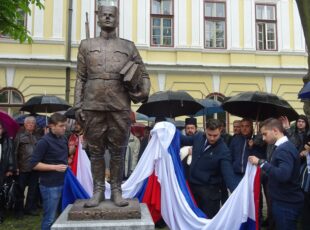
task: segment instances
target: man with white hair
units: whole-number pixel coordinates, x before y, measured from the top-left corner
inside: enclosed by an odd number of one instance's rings
[[[36,171],[33,171],[30,162],[33,151],[38,139],[34,134],[36,126],[36,119],[32,116],[27,116],[24,121],[24,128],[17,135],[14,142],[15,148],[15,155],[17,158],[17,166],[19,174],[18,185],[19,190],[17,200],[16,206],[15,207],[16,217],[19,218],[23,217],[23,214],[32,215],[38,215],[36,203],[38,196],[38,176]],[[28,185],[28,189],[25,206],[24,205],[24,191]]]

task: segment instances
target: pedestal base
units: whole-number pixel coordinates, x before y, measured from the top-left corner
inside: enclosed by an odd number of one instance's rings
[[[61,214],[53,225],[51,229],[54,230],[112,230],[110,229],[117,230],[154,230],[154,225],[153,221],[146,204],[140,203],[141,215],[141,219],[116,220],[82,220],[78,221],[68,220],[68,216],[69,210],[73,207],[70,204]]]
[[[140,219],[141,217],[140,203],[139,203],[138,199],[132,199],[128,201],[130,205],[123,207],[119,207],[115,205],[110,199],[100,203],[98,207],[85,208],[84,205],[87,200],[77,200],[69,211],[68,216],[68,220],[111,220],[134,219]]]

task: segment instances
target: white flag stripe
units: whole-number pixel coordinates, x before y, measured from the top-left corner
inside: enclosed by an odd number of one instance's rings
[[[141,188],[145,179],[149,177],[155,170],[155,174],[158,178],[161,188],[161,214],[170,229],[213,230],[217,230],[227,229],[238,230],[243,222],[246,222],[248,218],[255,220],[254,189],[254,180],[256,173],[256,167],[248,163],[245,175],[235,190],[228,199],[224,205],[213,219],[208,219],[197,217],[195,213],[190,208],[178,184],[171,156],[168,151],[169,146],[174,136],[176,130],[173,124],[166,122],[161,122],[156,124],[151,133],[152,137],[142,156],[133,172],[126,182],[122,185],[123,195],[124,198],[133,198]],[[106,182],[106,199],[110,198],[110,185]]]

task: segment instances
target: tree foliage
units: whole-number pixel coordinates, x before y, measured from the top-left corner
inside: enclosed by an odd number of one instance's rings
[[[297,5],[299,12],[302,26],[304,33],[306,43],[308,50],[307,48],[308,54],[308,72],[306,76],[304,76],[304,82],[306,82],[310,81],[310,58],[309,54],[310,50],[310,1],[308,0],[296,0]]]
[[[35,4],[38,8],[43,9],[44,7],[40,0],[0,0],[0,34],[8,36],[15,40],[19,40],[22,43],[26,41],[31,44],[32,40],[30,33],[24,25],[20,23],[24,18],[25,14],[30,15],[32,10],[30,8],[31,4]]]

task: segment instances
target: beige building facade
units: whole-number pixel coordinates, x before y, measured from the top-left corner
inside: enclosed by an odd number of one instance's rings
[[[100,32],[96,24],[96,10],[98,5],[107,3],[119,6],[120,18],[118,33],[120,37],[134,41],[149,71],[152,85],[151,93],[163,90],[187,90],[194,98],[211,98],[221,99],[245,91],[262,91],[276,94],[287,100],[299,113],[303,113],[302,104],[297,98],[297,94],[302,86],[302,77],[307,71],[307,57],[304,37],[295,0],[153,0],[121,0],[115,1],[103,0],[44,0],[45,10],[40,10],[32,5],[32,14],[25,17],[25,24],[33,37],[34,42],[30,44],[21,44],[4,36],[0,37],[0,106],[13,114],[17,113],[21,103],[36,95],[49,94],[60,96],[72,105],[76,71],[76,58],[80,41],[86,37],[85,15],[88,11],[90,36],[93,37]],[[139,105],[133,105],[133,110],[137,109]],[[226,121],[231,124],[234,117]]]

